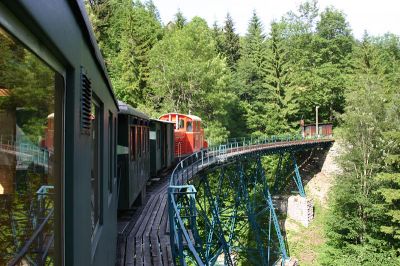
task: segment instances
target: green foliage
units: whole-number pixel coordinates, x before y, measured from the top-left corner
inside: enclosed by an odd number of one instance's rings
[[[400,115],[400,46],[398,37],[390,34],[379,37],[364,36],[362,41],[355,41],[345,15],[333,7],[320,11],[316,0],[303,2],[296,11],[290,11],[280,19],[271,23],[270,32],[265,33],[261,21],[254,10],[246,35],[240,38],[235,32],[234,22],[228,13],[224,24],[221,28],[215,23],[211,29],[203,19],[197,17],[189,22],[179,9],[173,21],[164,26],[160,22],[158,11],[152,2],[105,0],[91,5],[90,15],[117,97],[156,117],[163,113],[176,111],[186,113],[191,112],[202,117],[207,137],[210,143],[214,144],[233,137],[272,135],[298,131],[299,119],[312,123],[315,118],[315,106],[319,106],[319,121],[340,124],[339,134],[345,148],[342,166],[344,171],[334,188],[330,222],[327,226],[327,244],[321,256],[322,265],[374,265],[398,261],[400,229],[400,176],[400,139],[399,135]],[[19,79],[4,75],[4,82],[14,82]],[[0,52],[5,54],[0,60],[10,60],[0,46]]]
[[[222,54],[226,57],[227,63],[232,70],[236,70],[236,64],[240,57],[240,42],[239,35],[235,33],[234,24],[234,23],[229,13],[228,13],[226,17],[225,25],[224,25],[222,37]]]
[[[155,113],[159,114],[173,111],[185,113],[191,112],[202,117],[206,126],[210,125],[208,132],[219,133],[214,137],[225,139],[229,133],[224,126],[227,122],[227,106],[234,102],[235,96],[228,89],[231,77],[230,71],[225,62],[217,53],[215,49],[215,43],[211,31],[204,20],[200,18],[195,18],[178,31],[173,31],[166,35],[162,41],[158,42],[150,52],[151,59],[149,63],[150,69],[150,73],[149,84],[151,89],[151,93],[147,94],[147,98],[152,104]],[[219,125],[217,129],[215,125]]]
[[[157,9],[151,1],[144,2],[125,0],[121,1],[111,0],[96,3],[91,10],[92,22],[98,38],[100,40],[99,44],[105,57],[105,59],[116,94],[120,99],[134,106],[139,102],[143,101],[146,92],[149,75],[149,52],[154,45],[162,38],[163,32]]]
[[[178,11],[175,15],[175,18],[174,25],[176,28],[177,29],[182,29],[187,23],[187,21],[183,14],[179,9]]]
[[[350,260],[355,265],[375,265],[399,260],[399,230],[400,178],[399,159],[400,155],[399,122],[399,95],[398,84],[392,80],[397,80],[397,70],[400,62],[394,55],[400,50],[399,45],[393,46],[393,41],[399,43],[398,39],[386,36],[382,39],[374,39],[366,35],[355,51],[354,64],[356,71],[350,82],[351,86],[346,96],[346,103],[345,112],[341,118],[343,120],[340,133],[345,153],[342,157],[342,166],[344,174],[339,178],[334,188],[334,192],[331,221],[328,225],[329,248],[325,255],[326,264],[342,265]]]

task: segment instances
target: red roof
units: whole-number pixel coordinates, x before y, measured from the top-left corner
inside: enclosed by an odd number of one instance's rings
[[[168,117],[169,115],[173,116],[177,116],[176,115],[185,117],[189,118],[193,121],[201,121],[201,118],[197,116],[193,115],[189,115],[180,113],[168,113],[163,115],[158,119],[160,119],[164,117]]]

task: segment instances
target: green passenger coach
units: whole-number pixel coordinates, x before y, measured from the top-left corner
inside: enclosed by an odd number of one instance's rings
[[[152,177],[156,176],[162,170],[171,168],[174,164],[175,160],[174,139],[174,133],[175,123],[173,122],[166,121],[154,119],[151,119],[150,124],[150,163],[151,167],[150,174]]]
[[[117,150],[118,156],[118,177],[119,199],[118,208],[122,210],[131,208],[134,203],[141,204],[145,198],[146,194],[146,185],[149,178],[150,157],[149,136],[149,117],[145,114],[135,109],[129,105],[119,101],[119,107],[120,111],[118,117],[118,146]]]
[[[0,208],[0,265],[114,265],[116,254],[117,222],[117,184],[116,145],[118,106],[99,50],[86,14],[83,1],[40,0],[0,1]]]

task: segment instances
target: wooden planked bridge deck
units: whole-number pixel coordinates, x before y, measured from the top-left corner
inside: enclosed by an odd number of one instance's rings
[[[118,217],[118,236],[117,259],[116,265],[142,265],[146,266],[155,265],[173,265],[170,243],[168,213],[167,194],[169,182],[169,177],[165,176],[158,181],[147,188],[148,189],[145,203],[140,207],[124,216]]]

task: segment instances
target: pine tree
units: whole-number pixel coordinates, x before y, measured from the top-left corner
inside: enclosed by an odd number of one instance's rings
[[[238,93],[241,100],[250,102],[262,95],[264,87],[265,68],[266,58],[266,52],[265,37],[262,24],[255,11],[254,10],[246,35],[243,40],[243,45],[241,51],[241,57],[238,63],[238,77],[241,82]]]
[[[297,118],[298,109],[298,105],[296,101],[294,90],[292,87],[290,68],[290,63],[288,57],[288,48],[286,45],[283,35],[284,23],[273,22],[271,25],[271,29],[270,36],[267,42],[267,55],[266,72],[265,85],[269,94],[271,95],[270,100],[270,104],[273,104],[274,110],[278,115],[277,119],[278,119],[280,126],[276,128],[277,132],[286,132],[290,127],[297,128],[299,118]]]
[[[231,69],[234,70],[236,69],[236,64],[240,57],[240,42],[239,35],[235,33],[234,23],[229,13],[228,13],[226,17],[225,24],[223,29],[222,48],[222,52],[225,56],[228,64]]]
[[[215,42],[215,45],[217,53],[222,55],[224,54],[223,37],[223,32],[221,28],[219,27],[217,22],[215,21],[213,24],[212,32],[213,34],[213,38]]]
[[[179,11],[175,14],[174,19],[174,24],[177,29],[182,29],[187,23],[187,21],[180,9],[177,10]]]
[[[254,12],[249,24],[248,30],[243,40],[241,52],[241,56],[238,62],[237,72],[238,86],[238,95],[242,102],[242,106],[246,111],[245,117],[248,130],[253,135],[271,134],[276,134],[281,131],[282,118],[280,114],[278,106],[275,101],[275,91],[271,91],[266,82],[267,75],[268,53],[268,49],[264,33],[262,24],[255,12]]]
[[[320,16],[321,18],[316,27],[316,34],[314,39],[315,55],[315,64],[317,67],[316,74],[320,85],[314,88],[315,93],[320,95],[321,114],[323,118],[333,122],[336,113],[342,113],[344,106],[344,91],[347,85],[346,82],[347,77],[352,71],[350,58],[352,54],[354,42],[349,25],[343,13],[332,8],[327,8]]]

